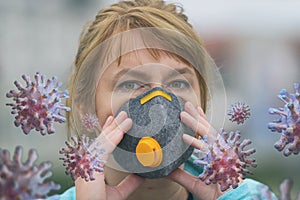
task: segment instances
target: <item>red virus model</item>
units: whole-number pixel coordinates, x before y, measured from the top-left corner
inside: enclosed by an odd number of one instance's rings
[[[83,126],[87,131],[91,132],[96,131],[94,130],[98,128],[98,120],[97,116],[93,114],[88,114],[88,113],[84,115],[83,115],[81,119]]]
[[[207,184],[218,183],[220,186],[221,191],[224,191],[231,187],[236,188],[240,180],[238,180],[244,178],[244,174],[252,172],[245,168],[250,166],[254,167],[258,166],[253,158],[246,158],[255,152],[255,149],[244,150],[245,147],[252,143],[250,140],[239,141],[240,137],[241,137],[239,131],[227,133],[221,128],[219,136],[212,144],[208,144],[207,149],[203,151],[205,155],[194,161],[194,164],[204,166],[204,170],[202,174],[199,175],[199,178]]]
[[[230,118],[229,120],[238,124],[240,124],[244,123],[244,121],[250,117],[250,110],[249,106],[244,103],[240,102],[238,102],[236,103],[231,105],[231,106],[227,113]]]
[[[45,179],[46,179],[52,176],[52,174],[49,170],[53,165],[49,162],[42,162],[37,168],[34,164],[38,157],[36,150],[32,149],[28,152],[29,156],[26,162],[22,163],[22,146],[17,146],[14,153],[13,160],[10,160],[10,154],[8,150],[0,150],[0,200],[10,200],[17,199],[24,200],[30,199],[45,198],[51,190],[60,190],[60,185],[50,182],[44,183]]]
[[[84,135],[82,135],[79,140],[75,136],[71,137],[72,141],[73,141],[74,145],[67,141],[65,143],[67,146],[67,148],[61,148],[60,153],[65,155],[65,157],[60,159],[64,161],[63,165],[66,166],[66,174],[71,176],[75,181],[79,177],[83,178],[87,181],[91,181],[95,179],[94,174],[96,172],[103,172],[103,167],[105,163],[105,160],[103,160],[103,155],[105,154],[105,150],[101,148],[98,142],[94,139],[90,139]]]
[[[67,119],[61,114],[61,110],[68,111],[71,109],[63,105],[62,100],[69,97],[68,95],[68,91],[60,91],[59,88],[63,84],[60,82],[58,82],[56,77],[46,80],[46,76],[39,74],[41,73],[36,73],[32,82],[29,76],[23,74],[22,78],[26,83],[25,87],[21,85],[18,81],[13,82],[19,91],[11,90],[5,95],[9,98],[13,98],[16,103],[11,103],[5,104],[12,107],[12,114],[16,114],[14,123],[17,127],[21,125],[21,127],[24,133],[27,134],[33,129],[40,132],[42,135],[54,133],[55,131],[53,126],[54,122],[64,123]]]

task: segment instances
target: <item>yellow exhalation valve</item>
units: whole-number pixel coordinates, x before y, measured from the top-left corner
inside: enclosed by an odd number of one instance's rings
[[[137,146],[136,147],[136,155],[138,160],[143,166],[147,167],[151,167],[153,168],[158,166],[161,164],[163,157],[163,155],[162,150],[160,145],[154,138],[150,137],[145,137],[141,138]]]

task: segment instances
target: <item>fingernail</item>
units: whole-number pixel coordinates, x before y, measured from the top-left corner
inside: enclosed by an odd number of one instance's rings
[[[183,134],[182,138],[185,143],[189,145],[191,145],[193,141],[193,137],[192,139],[191,136],[187,134]]]
[[[125,111],[122,111],[117,115],[116,120],[120,118],[121,118],[127,114]]]
[[[189,137],[189,135],[184,133],[182,136],[184,138]]]
[[[109,116],[106,121],[105,124],[109,125],[113,120],[113,117],[111,116]]]
[[[125,132],[126,132],[131,128],[132,120],[128,118],[129,119],[124,120],[120,125],[119,127],[120,129],[121,130]]]
[[[198,111],[203,113],[202,107],[201,106],[197,106],[197,109]]]
[[[123,134],[123,131],[119,129],[119,130],[116,131],[116,134],[120,135]]]
[[[186,111],[183,111],[180,113],[180,117],[183,118],[187,116],[187,112]]]

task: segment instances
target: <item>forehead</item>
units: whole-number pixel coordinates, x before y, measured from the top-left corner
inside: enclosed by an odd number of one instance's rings
[[[122,70],[126,69],[131,70],[134,68],[137,68],[150,67],[154,70],[162,68],[169,68],[175,70],[185,68],[193,68],[185,62],[184,62],[178,57],[170,53],[160,50],[154,52],[158,55],[153,55],[149,50],[145,49],[141,50],[137,50],[126,54],[122,56],[119,60],[120,61],[115,61],[109,68],[113,68],[115,73],[117,73]]]

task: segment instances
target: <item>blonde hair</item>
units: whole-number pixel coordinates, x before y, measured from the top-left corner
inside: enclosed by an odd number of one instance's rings
[[[70,97],[67,102],[67,105],[72,108],[76,81],[84,79],[80,72],[83,68],[87,68],[87,66],[83,67],[84,63],[96,47],[116,34],[126,31],[141,28],[153,27],[173,31],[192,39],[189,41],[179,40],[168,35],[168,45],[173,47],[174,52],[165,52],[165,53],[194,67],[199,82],[201,98],[201,105],[204,111],[206,110],[207,102],[207,93],[208,91],[206,83],[199,71],[208,66],[206,63],[206,54],[201,40],[190,24],[189,24],[187,16],[183,12],[183,8],[173,3],[167,3],[161,0],[125,0],[118,3],[114,4],[99,11],[93,21],[87,24],[81,34],[80,41],[76,57],[74,62],[75,68],[71,77],[69,89]],[[91,94],[96,91],[91,91],[91,80],[88,80],[89,86],[88,85],[80,87],[80,91],[75,90],[77,94],[79,92],[85,93],[82,97],[86,98],[86,95]],[[161,51],[149,47],[149,51],[156,59],[160,56]],[[190,59],[174,54],[178,49],[183,49]],[[70,113],[68,116],[68,121],[69,131],[73,126],[74,119]],[[158,33],[157,40],[165,41],[163,38],[159,39],[159,35]],[[87,71],[92,69],[83,69]],[[120,60],[122,55],[120,54]]]

